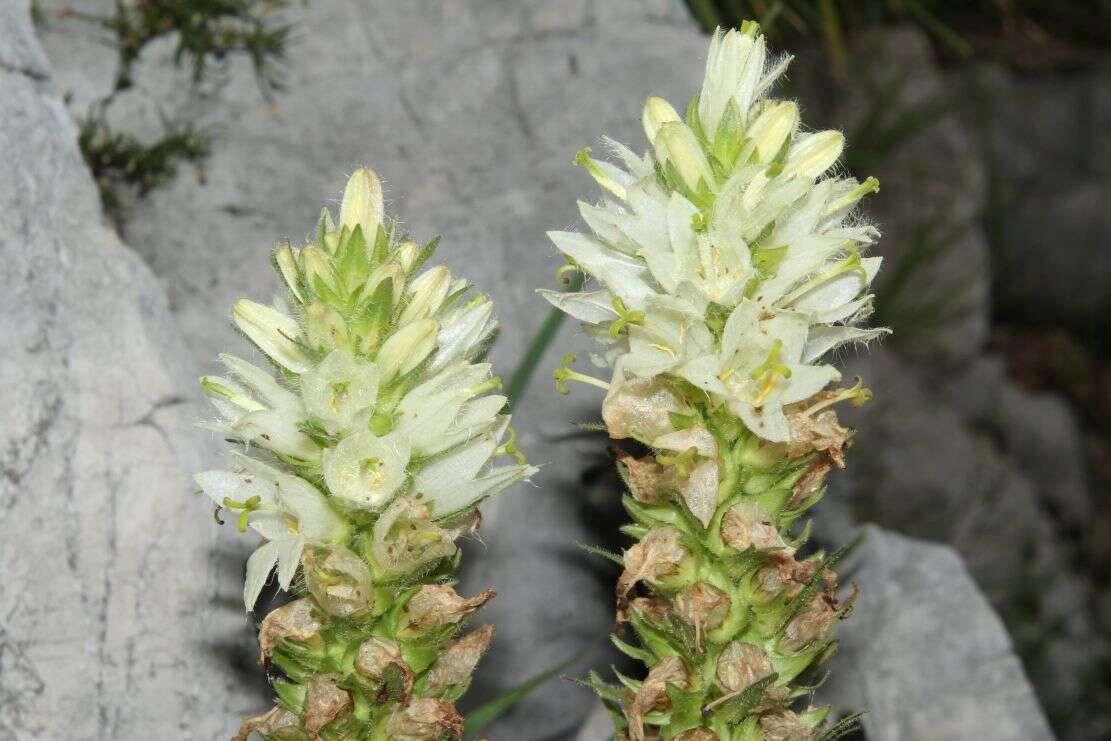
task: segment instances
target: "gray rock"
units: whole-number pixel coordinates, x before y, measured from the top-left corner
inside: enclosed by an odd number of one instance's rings
[[[997,281],[998,300],[1007,312],[1029,319],[1051,318],[1084,322],[1111,306],[1111,258],[1102,247],[1111,237],[1111,221],[1105,205],[1110,194],[1106,184],[1111,171],[1111,148],[1106,142],[1111,129],[1111,99],[1106,82],[1110,67],[1104,58],[1089,67],[1066,72],[1020,75],[990,65],[977,71],[970,92],[977,102],[968,118],[984,142],[983,160],[990,161],[997,191],[989,217],[999,225],[995,257],[1001,279]]]
[[[993,416],[994,426],[1001,438],[1003,448],[1038,487],[1042,498],[1065,524],[1082,529],[1089,525],[1095,506],[1086,468],[1083,436],[1075,412],[1061,396],[1046,392],[1032,392],[1007,383],[1000,388],[1000,399]]]
[[[30,14],[30,0],[9,0],[0,6],[0,39],[4,40],[0,48],[0,70],[22,74],[36,80],[43,80],[48,75],[48,63],[46,55],[35,37]]]
[[[218,545],[207,508],[194,497],[186,471],[198,465],[203,444],[189,428],[196,410],[186,403],[188,355],[158,283],[147,267],[102,222],[98,196],[75,144],[76,131],[60,99],[51,93],[42,52],[27,32],[26,2],[0,9],[0,50],[20,55],[20,62],[0,69],[0,158],[6,173],[0,184],[0,253],[7,285],[0,295],[0,332],[6,343],[0,376],[0,561],[5,587],[0,593],[0,739],[91,739],[212,738],[229,733],[233,718],[257,701],[257,687],[239,682],[232,665],[245,620],[241,611],[218,610],[220,600],[235,600],[241,573],[239,552],[229,569],[214,558]]]
[[[1054,738],[1003,626],[953,549],[910,539],[870,525],[862,530],[864,541],[843,569],[860,587],[862,593],[850,620],[839,627],[840,647],[831,664],[834,680],[820,690],[818,700],[832,704],[840,713],[868,710],[862,721],[868,738],[880,741],[931,741],[935,739],[1006,739],[1010,741],[1031,741]]]
[[[857,521],[874,521],[893,529],[950,544],[964,557],[970,570],[999,610],[1005,608],[1034,559],[1043,564],[1056,559],[1051,522],[1041,509],[1036,488],[996,447],[992,437],[967,426],[955,409],[938,402],[910,365],[884,348],[873,348],[867,356],[848,363],[845,376],[861,375],[875,392],[875,399],[860,410],[844,409],[844,418],[858,431],[842,484],[851,499]]]

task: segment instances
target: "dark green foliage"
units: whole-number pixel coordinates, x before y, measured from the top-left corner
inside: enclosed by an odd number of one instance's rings
[[[737,27],[744,20],[756,18],[772,40],[779,42],[811,37],[819,39],[836,66],[843,67],[846,61],[844,35],[857,28],[884,22],[909,22],[922,28],[934,39],[941,54],[950,58],[989,57],[1023,65],[1031,63],[1030,55],[1014,53],[1019,48],[1048,37],[1058,48],[1052,57],[1074,56],[1085,47],[1111,43],[1111,5],[1097,0],[1046,3],[1035,0],[1015,0],[1011,2],[948,0],[859,0],[850,3],[833,0],[686,0],[691,13],[703,28],[709,31],[717,27]]]
[[[105,121],[100,113],[92,112],[79,121],[78,143],[99,189],[103,207],[111,219],[118,221],[122,214],[121,187],[132,188],[141,198],[176,175],[178,163],[189,162],[198,165],[210,152],[210,139],[207,134],[189,125],[180,126],[168,125],[163,135],[153,143],[146,144],[129,134],[113,130]]]
[[[190,65],[193,84],[200,84],[212,69],[236,54],[250,58],[261,91],[267,99],[282,88],[279,64],[284,54],[291,27],[277,20],[275,13],[287,4],[286,0],[116,0],[112,15],[99,15],[66,8],[57,13],[58,20],[76,19],[108,31],[119,58],[112,92],[94,104],[90,113],[80,120],[79,146],[97,182],[105,212],[119,225],[123,215],[122,190],[129,190],[141,197],[173,178],[180,162],[200,163],[211,151],[209,135],[190,124],[167,122],[162,136],[153,142],[143,142],[128,132],[112,130],[104,115],[117,93],[132,86],[135,70],[147,45],[164,37],[175,37],[174,63]],[[42,12],[36,5],[33,14],[36,24],[46,22]]]

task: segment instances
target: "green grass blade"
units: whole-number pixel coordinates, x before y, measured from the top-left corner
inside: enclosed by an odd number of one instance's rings
[[[506,712],[536,689],[582,659],[591,648],[588,647],[571,658],[548,670],[527,680],[472,710],[465,719],[465,735],[470,738]]]
[[[527,388],[545,352],[554,339],[566,315],[559,309],[553,307],[535,335],[509,381],[504,392],[508,400],[507,409],[512,410],[517,401]],[[583,283],[582,274],[575,274],[567,288],[568,293],[581,290]]]

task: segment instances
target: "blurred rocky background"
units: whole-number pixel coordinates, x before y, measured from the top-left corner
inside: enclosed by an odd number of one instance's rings
[[[13,0],[0,5],[0,233],[7,290],[0,295],[0,332],[13,349],[3,365],[0,418],[0,738],[219,738],[269,701],[265,677],[255,663],[255,619],[242,614],[238,594],[249,543],[216,526],[186,474],[219,463],[215,442],[189,424],[205,413],[192,379],[212,368],[217,351],[243,347],[225,317],[235,297],[266,299],[278,288],[266,257],[281,240],[302,241],[355,165],[372,165],[386,183],[388,208],[419,238],[443,235],[440,258],[493,295],[504,324],[492,361],[518,392],[515,411],[522,447],[545,466],[536,481],[488,507],[483,542],[467,553],[465,587],[495,586],[501,595],[481,617],[499,628],[467,701],[478,706],[557,666],[569,677],[619,661],[604,639],[612,623],[612,569],[575,548],[576,541],[620,548],[618,491],[602,439],[573,425],[596,420],[598,399],[586,392],[558,399],[547,379],[561,352],[589,347],[575,326],[560,326],[553,346],[534,341],[549,315],[532,290],[554,282],[555,259],[543,231],[577,225],[575,199],[594,192],[570,159],[605,133],[640,147],[639,107],[650,91],[683,106],[700,81],[709,27],[759,17],[778,48],[797,54],[785,93],[798,98],[808,125],[841,128],[850,140],[845,167],[882,181],[867,210],[885,233],[876,320],[896,329],[889,342],[845,363],[875,390],[875,400],[852,420],[860,431],[848,465],[816,517],[818,540],[831,546],[863,536],[850,568],[863,593],[822,696],[841,712],[868,708],[861,737],[872,739],[1095,739],[1111,737],[1111,502],[1111,342],[1102,322],[1111,303],[1111,12],[1098,2],[742,0],[470,0],[261,2],[257,0]],[[492,739],[571,739],[593,708],[589,691],[552,679],[512,706],[484,732]],[[536,374],[516,373],[523,359],[536,361]]]

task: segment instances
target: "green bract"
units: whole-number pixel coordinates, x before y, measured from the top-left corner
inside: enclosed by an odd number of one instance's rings
[[[652,450],[642,459],[622,452],[618,462],[629,492],[623,501],[634,522],[623,530],[636,541],[619,559],[625,568],[617,588],[619,621],[631,625],[640,646],[615,639],[619,648],[647,665],[647,676],[611,686],[592,674],[589,681],[613,712],[621,738],[746,741],[818,738],[828,710],[796,707],[809,691],[802,680],[835,649],[829,631],[848,608],[837,600],[836,555],[799,555],[808,529],[791,536],[797,520],[823,495],[825,475],[840,466],[851,435],[829,407],[842,400],[864,403],[870,395],[862,386],[828,391],[841,374],[823,358],[845,343],[866,341],[888,331],[856,326],[871,313],[870,286],[881,260],[861,255],[879,234],[854,211],[859,200],[878,188],[872,177],[861,183],[832,171],[845,143],[840,132],[802,132],[797,104],[766,95],[790,60],[769,61],[757,23],[745,23],[739,31],[717,32],[711,41],[704,84],[683,118],[662,98],[648,98],[641,119],[650,150],[643,156],[607,139],[619,165],[593,159],[585,149],[577,158],[605,191],[601,202],[578,204],[591,233],[552,232],[550,236],[572,269],[597,282],[595,289],[575,292],[540,291],[551,303],[578,319],[603,348],[597,359],[613,371],[608,384],[570,370],[571,355],[555,374],[559,391],[572,379],[607,388],[602,414],[611,438],[635,438]]]
[[[232,470],[198,473],[196,481],[218,507],[234,512],[239,530],[253,529],[265,540],[249,559],[243,600],[250,611],[275,567],[279,585],[304,596],[266,615],[259,635],[263,662],[272,662],[286,677],[275,682],[279,707],[242,725],[240,739],[256,731],[269,739],[365,739],[458,737],[463,724],[452,703],[466,689],[473,667],[493,635],[489,627],[455,639],[465,619],[494,595],[490,591],[466,601],[444,580],[459,562],[455,539],[477,527],[476,508],[483,500],[534,473],[514,447],[503,396],[488,393],[501,385],[481,359],[496,329],[491,302],[440,265],[420,272],[436,243],[422,246],[398,236],[394,225],[383,221],[381,184],[370,170],[359,170],[348,180],[337,226],[325,209],[315,242],[300,249],[283,246],[273,259],[288,291],[289,306],[238,300],[233,310],[233,322],[274,366],[269,371],[233,356],[221,356],[229,377],[205,377],[201,382],[223,420],[202,425],[246,446]],[[515,458],[502,466],[494,462],[505,455]]]

